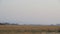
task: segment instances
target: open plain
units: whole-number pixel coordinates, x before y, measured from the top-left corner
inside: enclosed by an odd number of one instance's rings
[[[60,26],[36,26],[24,25],[0,25],[0,34],[60,34]]]

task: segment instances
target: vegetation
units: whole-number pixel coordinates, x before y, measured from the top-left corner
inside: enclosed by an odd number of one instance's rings
[[[7,23],[0,23],[0,25],[19,25],[17,24],[13,24],[12,22],[12,24],[5,22]]]
[[[41,33],[46,34],[54,32],[53,34],[56,33],[56,34],[59,33],[60,34],[60,26],[35,26],[31,25],[33,26],[27,25],[20,25],[14,24],[4,23],[0,23],[0,34],[43,34]]]

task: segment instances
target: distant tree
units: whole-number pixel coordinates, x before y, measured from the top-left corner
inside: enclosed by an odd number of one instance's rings
[[[19,25],[17,24],[12,24],[14,23],[11,24],[7,22],[3,23],[0,23],[0,25]]]
[[[0,25],[5,25],[2,23],[0,23]]]

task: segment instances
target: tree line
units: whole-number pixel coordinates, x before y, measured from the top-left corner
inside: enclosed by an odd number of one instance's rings
[[[7,23],[0,23],[0,25],[17,25],[19,24],[15,24],[11,23],[13,24]]]

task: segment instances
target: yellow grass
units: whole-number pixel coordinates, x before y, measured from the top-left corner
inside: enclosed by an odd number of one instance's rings
[[[60,26],[24,26],[12,25],[0,25],[0,34],[46,34],[48,32],[42,32],[42,29],[43,30],[47,31],[48,30],[59,30],[60,28]],[[38,31],[37,30],[40,32],[31,32],[32,29],[32,31],[34,30]],[[30,30],[26,32],[25,30]],[[21,30],[22,30],[22,32],[18,31]],[[40,29],[41,31],[41,32],[39,31]],[[24,33],[24,31],[25,31],[25,32]],[[55,32],[54,31],[54,33],[55,33]]]

